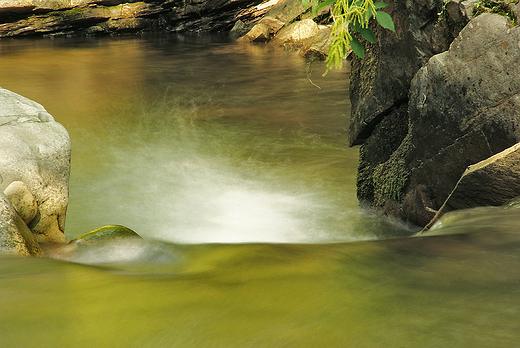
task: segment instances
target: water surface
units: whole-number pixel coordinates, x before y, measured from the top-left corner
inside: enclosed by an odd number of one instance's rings
[[[358,149],[347,147],[348,113],[348,67],[322,77],[324,63],[309,63],[294,53],[269,45],[240,45],[223,37],[158,35],[87,39],[5,40],[0,42],[0,85],[41,103],[70,132],[73,150],[69,208],[65,227],[68,240],[106,224],[124,224],[145,238],[141,241],[117,242],[78,250],[58,249],[49,253],[55,260],[3,256],[0,260],[0,342],[7,347],[465,347],[509,347],[518,342],[520,276],[517,210],[485,210],[454,216],[428,235],[420,238],[401,238],[414,230],[360,209],[355,194]]]

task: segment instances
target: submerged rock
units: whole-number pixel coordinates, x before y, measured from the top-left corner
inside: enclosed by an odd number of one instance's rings
[[[90,232],[84,234],[72,240],[67,244],[72,245],[74,244],[79,245],[85,245],[94,244],[121,239],[134,238],[141,238],[137,233],[126,227],[118,225],[107,225]]]
[[[70,159],[71,147],[69,135],[62,125],[54,121],[53,117],[39,104],[7,90],[0,88],[0,191],[5,192],[9,196],[24,219],[29,220],[28,225],[38,242],[65,242],[64,228],[66,211],[68,203],[68,184],[70,168]],[[30,195],[34,198],[38,207],[38,214],[34,216],[34,207]],[[0,219],[10,219],[9,214]]]

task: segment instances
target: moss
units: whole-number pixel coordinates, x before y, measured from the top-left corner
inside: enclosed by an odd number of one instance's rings
[[[109,225],[97,229],[93,231],[84,234],[70,241],[69,244],[89,244],[126,238],[140,238],[140,236],[136,233],[130,229],[123,226],[115,225]]]
[[[379,165],[374,169],[373,178],[372,178],[374,185],[374,197],[373,206],[383,206],[388,199],[390,199],[398,203],[402,203],[404,196],[405,190],[408,185],[410,176],[410,171],[402,158],[395,160],[391,160]]]
[[[360,150],[359,161],[360,165],[358,170],[357,183],[357,194],[359,200],[372,202],[374,199],[374,181],[373,177],[376,167],[389,160],[397,149],[401,146],[403,140],[408,133],[408,107],[407,103],[403,103],[399,108],[395,110],[387,116],[377,125],[369,138],[361,145]]]
[[[514,1],[502,2],[498,3],[490,0],[482,0],[476,4],[473,10],[473,16],[477,16],[483,13],[492,13],[501,15],[505,17],[509,18],[512,26],[516,26],[520,24],[520,23],[517,23],[517,19],[511,9],[508,5],[512,3],[517,4],[518,0]]]
[[[374,199],[374,192],[373,173],[374,169],[371,167],[365,167],[358,170],[356,185],[357,185],[357,197],[359,201],[363,201],[372,202]]]

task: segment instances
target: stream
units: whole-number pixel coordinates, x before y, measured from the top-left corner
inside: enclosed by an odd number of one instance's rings
[[[10,39],[0,41],[0,86],[40,103],[69,131],[72,143],[70,197],[65,230],[67,241],[104,225],[119,224],[135,230],[144,239],[111,242],[73,252],[62,249],[50,250],[46,259],[0,255],[0,341],[2,347],[418,347],[514,347],[520,340],[520,237],[518,208],[483,208],[453,213],[425,235],[411,238],[417,229],[361,208],[356,197],[356,176],[359,148],[348,148],[347,139],[350,105],[348,97],[349,66],[323,75],[325,63],[309,61],[272,44],[239,44],[223,36],[150,34],[95,38]]]

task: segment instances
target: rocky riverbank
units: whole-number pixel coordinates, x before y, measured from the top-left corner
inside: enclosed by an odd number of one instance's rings
[[[301,0],[216,0],[188,2],[177,0],[143,1],[115,0],[78,0],[74,1],[56,0],[43,1],[31,0],[17,0],[19,1],[0,4],[0,38],[13,37],[42,36],[46,37],[88,35],[106,35],[126,33],[153,32],[174,32],[178,33],[207,32],[225,32],[242,41],[259,42],[267,42],[274,38],[280,44],[292,49],[300,49],[303,56],[315,55],[321,59],[325,59],[330,43],[330,26],[319,24],[321,14],[329,12],[328,6],[319,12],[317,21],[308,7],[304,8]]]
[[[273,5],[259,0],[220,0],[198,1],[163,0],[159,1],[109,0],[76,0],[72,1],[60,0],[41,1],[37,0],[19,0],[0,4],[0,37],[40,36],[81,35],[92,35],[113,34],[129,32],[156,31],[182,32],[221,31],[230,31],[237,20],[247,23],[253,21],[266,12]]]

